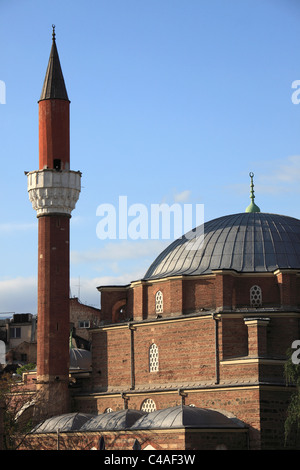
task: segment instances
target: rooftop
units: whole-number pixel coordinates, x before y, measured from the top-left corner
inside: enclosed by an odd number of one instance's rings
[[[195,237],[195,233],[192,231],[170,244],[156,259],[145,274],[144,279],[153,279],[179,275],[195,275],[210,274],[213,270],[228,269],[240,272],[273,272],[278,269],[300,269],[300,220],[287,216],[257,212],[246,212],[221,217],[210,221],[197,228],[198,233],[203,235],[203,239]]]

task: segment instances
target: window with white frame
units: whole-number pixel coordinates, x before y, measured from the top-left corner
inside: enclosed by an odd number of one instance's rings
[[[155,305],[156,313],[162,313],[163,311],[163,295],[161,291],[159,291],[156,293],[155,300]]]
[[[143,411],[147,412],[147,413],[156,411],[156,405],[154,401],[152,399],[148,398],[149,399],[144,400],[141,406],[141,411]]]
[[[79,320],[78,323],[78,328],[89,328],[90,326],[90,321],[88,320]]]
[[[260,287],[256,285],[255,285],[251,287],[250,292],[250,305],[253,307],[258,307],[262,305],[262,291]]]
[[[10,327],[10,338],[15,339],[17,339],[21,338],[21,327]]]
[[[149,371],[152,372],[157,372],[159,369],[159,359],[158,346],[154,343],[150,345],[149,352]]]

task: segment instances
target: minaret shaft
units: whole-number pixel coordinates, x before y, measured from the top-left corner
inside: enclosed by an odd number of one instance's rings
[[[70,155],[69,106],[69,102],[61,99],[48,99],[39,102],[39,169],[47,168],[52,169],[56,168],[69,170],[70,166]]]
[[[45,216],[39,218],[38,225],[39,234],[38,241],[38,331],[37,358],[37,375],[49,379],[59,376],[67,377],[69,369],[69,259],[69,218],[65,216]]]

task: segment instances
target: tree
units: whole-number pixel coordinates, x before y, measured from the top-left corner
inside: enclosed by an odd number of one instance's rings
[[[32,393],[29,392],[21,393],[17,389],[17,383],[9,373],[3,373],[0,377],[0,427],[1,446],[3,450],[13,450],[17,448],[25,435],[29,431],[32,424],[31,418],[26,411],[31,405],[33,400]]]
[[[300,448],[300,362],[297,360],[295,360],[295,354],[291,348],[287,353],[288,358],[285,364],[284,373],[287,383],[295,386],[295,390],[291,397],[291,400],[287,412],[287,417],[285,423],[285,445],[291,447]]]
[[[0,376],[0,450],[11,450],[24,449],[28,450],[45,449],[51,450],[56,449],[82,450],[92,448],[95,441],[86,436],[77,436],[76,433],[70,438],[69,434],[59,433],[50,433],[42,437],[38,434],[32,433],[32,429],[40,427],[48,417],[47,408],[48,402],[43,391],[28,387],[23,381],[18,381],[9,373],[2,373]]]

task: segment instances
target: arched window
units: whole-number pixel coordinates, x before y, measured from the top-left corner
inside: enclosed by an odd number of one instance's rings
[[[163,311],[163,295],[161,291],[159,291],[156,293],[155,300],[155,304],[156,314],[162,313]]]
[[[159,369],[159,361],[158,346],[154,343],[150,345],[149,352],[149,372],[157,372]]]
[[[120,300],[115,303],[112,308],[112,322],[115,323],[128,321],[127,317],[128,317],[127,313],[126,312],[127,305],[126,304],[126,299],[122,299],[124,300]]]
[[[149,399],[144,400],[141,406],[141,411],[143,411],[147,412],[147,413],[156,411],[156,405],[154,401],[152,399],[148,398]]]
[[[113,412],[112,408],[109,407],[105,409],[104,412],[105,413],[109,413]]]
[[[251,287],[250,292],[250,305],[253,307],[260,307],[262,304],[262,291],[260,287],[256,285],[255,285]]]

